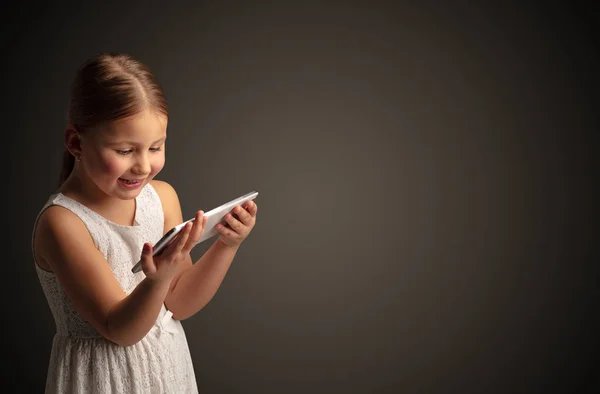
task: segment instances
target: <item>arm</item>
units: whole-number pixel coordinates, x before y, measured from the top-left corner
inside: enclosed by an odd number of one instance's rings
[[[223,243],[219,238],[194,265],[190,256],[186,256],[186,261],[181,264],[181,268],[174,277],[164,304],[172,312],[175,319],[182,320],[189,318],[201,309],[213,298],[221,284],[237,252],[239,245],[231,246]],[[166,182],[153,180],[152,184],[161,198],[165,220],[163,233],[183,221],[181,209],[178,197],[174,189]]]
[[[213,244],[195,264],[181,272],[173,281],[173,286],[165,302],[167,306],[173,313],[174,319],[183,320],[189,318],[207,305],[216,293],[222,282],[236,254],[238,248],[228,246],[217,239]]]
[[[170,285],[170,281],[145,278],[128,297],[124,293],[103,256],[97,249],[85,226],[75,214],[61,207],[55,206],[47,209],[39,219],[35,241],[36,256],[46,262],[54,272],[59,282],[76,310],[105,338],[121,346],[133,345],[144,337],[153,325],[157,318]]]

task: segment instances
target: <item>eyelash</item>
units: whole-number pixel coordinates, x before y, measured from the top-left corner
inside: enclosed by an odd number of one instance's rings
[[[131,150],[126,151],[120,150],[116,150],[117,153],[121,155],[127,155],[131,153],[133,151]],[[161,148],[150,148],[150,151],[155,152],[157,152],[161,150]]]

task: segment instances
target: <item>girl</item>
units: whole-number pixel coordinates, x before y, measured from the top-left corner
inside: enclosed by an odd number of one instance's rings
[[[168,183],[154,179],[164,166],[168,116],[167,105],[162,90],[149,69],[131,56],[120,54],[101,54],[86,61],[77,72],[72,88],[64,137],[65,147],[63,170],[59,187],[49,198],[36,218],[32,236],[32,247],[36,271],[56,324],[56,333],[53,339],[46,386],[46,393],[196,393],[198,389],[185,333],[180,322],[202,309],[216,293],[239,247],[256,223],[257,206],[253,201],[234,208],[235,216],[227,214],[228,227],[219,227],[220,236],[196,263],[192,264],[190,251],[203,232],[205,223],[202,210],[196,213],[196,220],[188,225],[159,257],[152,257],[152,247],[168,229],[184,221],[176,192]],[[130,270],[141,257],[143,270],[134,275]]]

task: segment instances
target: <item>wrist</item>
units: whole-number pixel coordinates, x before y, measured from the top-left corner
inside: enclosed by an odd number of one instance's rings
[[[172,278],[166,278],[158,276],[159,277],[149,277],[147,276],[144,280],[150,288],[154,289],[160,292],[161,291],[167,291],[169,288]]]
[[[222,250],[226,250],[235,253],[239,249],[240,245],[230,245],[226,243],[220,238],[218,238],[216,242],[218,247]]]

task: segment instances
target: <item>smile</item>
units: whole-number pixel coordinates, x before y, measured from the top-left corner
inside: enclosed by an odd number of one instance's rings
[[[128,188],[134,188],[142,184],[143,180],[130,180],[122,178],[119,178],[118,180],[120,184]]]

